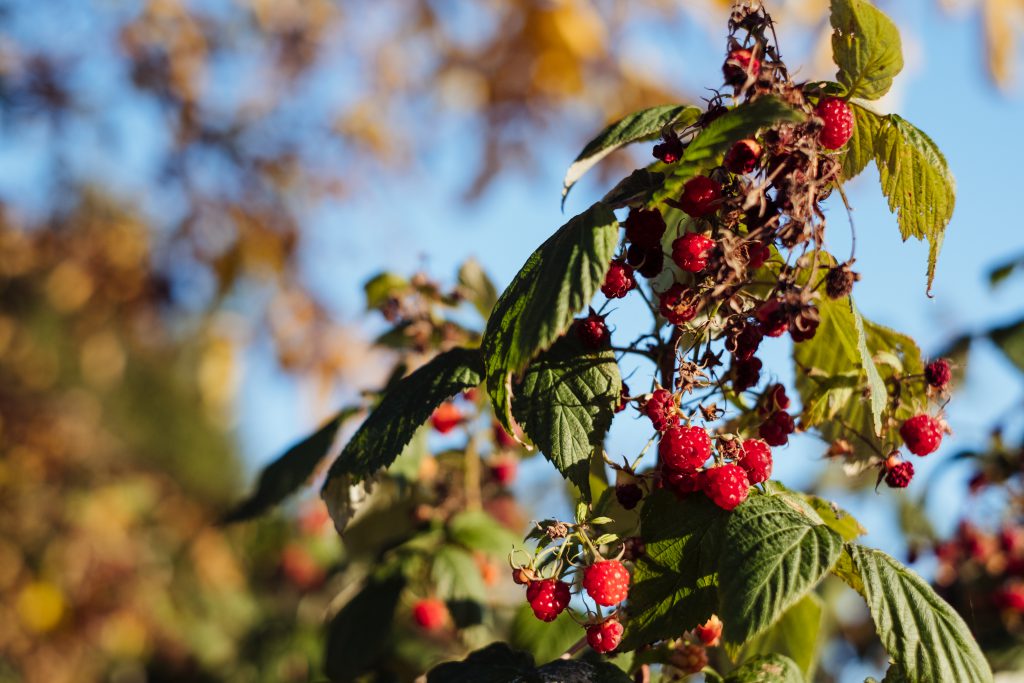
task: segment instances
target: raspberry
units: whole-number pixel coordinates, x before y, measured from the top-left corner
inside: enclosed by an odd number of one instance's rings
[[[931,386],[937,389],[944,389],[949,383],[951,379],[951,369],[948,359],[941,358],[927,364],[924,371],[926,382]]]
[[[717,210],[717,200],[721,197],[722,186],[716,181],[706,176],[696,176],[686,182],[683,188],[683,193],[679,200],[679,208],[692,217],[699,218],[712,214]]]
[[[616,498],[620,505],[626,510],[633,510],[643,497],[643,490],[636,484],[628,483],[630,484],[620,484],[615,487],[615,492]]]
[[[568,584],[553,578],[533,581],[528,585],[526,596],[531,608],[538,619],[547,622],[554,621],[561,612],[568,606],[570,599],[570,592]]]
[[[860,275],[852,271],[848,263],[832,267],[827,274],[826,279],[826,294],[832,299],[839,299],[850,295],[855,283],[860,280]]]
[[[771,450],[768,444],[758,439],[748,439],[742,442],[742,455],[738,462],[747,474],[748,480],[751,485],[761,483],[768,480],[771,476],[773,463]]]
[[[756,78],[760,71],[761,62],[754,57],[750,50],[744,49],[737,49],[730,52],[723,66],[723,74],[727,85],[739,86],[744,84],[747,80],[748,76]]]
[[[670,469],[663,469],[662,474],[662,484],[680,498],[684,498],[702,488],[701,484],[703,476],[703,472],[695,471],[682,471]]]
[[[820,313],[816,307],[808,304],[798,309],[795,314],[790,317],[788,328],[790,335],[794,342],[801,342],[806,341],[814,337],[820,321]]]
[[[1018,582],[1010,582],[994,594],[994,601],[998,607],[1018,612],[1024,612],[1024,585]]]
[[[461,423],[463,417],[459,408],[451,403],[447,402],[440,405],[434,412],[431,418],[431,424],[436,431],[442,434],[446,434],[450,432]]]
[[[759,321],[761,330],[764,335],[771,337],[778,337],[783,335],[789,327],[789,317],[785,307],[779,299],[771,299],[761,304],[755,312],[755,318]]]
[[[892,488],[906,488],[909,484],[914,474],[914,468],[912,463],[907,461],[900,461],[898,457],[894,455],[889,457],[885,463],[885,480],[887,485]]]
[[[752,357],[747,360],[734,360],[730,370],[732,377],[733,389],[738,393],[746,390],[756,385],[759,380],[762,364],[761,360],[756,357]]]
[[[649,278],[655,277],[661,273],[664,263],[664,255],[661,249],[660,245],[653,248],[646,248],[634,243],[627,250],[626,260],[631,265],[643,276]]]
[[[412,609],[412,616],[417,625],[428,631],[435,631],[443,627],[448,618],[448,611],[444,602],[436,598],[428,598],[419,600],[415,603]]]
[[[628,406],[629,388],[625,382],[622,382],[620,392],[620,400],[615,409],[616,413],[622,412]]]
[[[771,446],[785,446],[788,442],[788,436],[795,431],[795,424],[792,417],[788,413],[783,410],[777,410],[770,415],[759,427],[759,435]]]
[[[732,354],[735,359],[741,361],[746,361],[754,356],[763,338],[763,334],[757,325],[744,322],[739,325],[730,327],[726,342],[726,347]]]
[[[598,605],[607,606],[614,606],[627,598],[630,579],[629,572],[622,563],[617,560],[606,560],[597,562],[584,569],[583,586],[587,593]]]
[[[697,309],[695,293],[690,289],[681,284],[676,283],[663,293],[659,295],[659,308],[661,315],[674,325],[682,325],[696,317]]]
[[[495,441],[500,448],[514,448],[518,443],[513,436],[508,433],[501,424],[496,421],[492,422],[492,429]]]
[[[774,384],[767,387],[762,396],[762,404],[761,408],[764,413],[771,413],[777,410],[787,410],[790,406],[791,402],[786,393],[785,387],[781,384]]]
[[[759,269],[770,258],[771,254],[769,245],[763,242],[748,242],[744,244],[744,251],[746,255],[748,268],[753,269]]]
[[[592,349],[600,349],[606,346],[610,339],[610,333],[604,321],[606,316],[600,316],[591,308],[588,317],[576,320],[576,330],[577,336],[583,345]]]
[[[674,163],[681,158],[683,151],[683,144],[677,135],[671,133],[663,137],[663,142],[655,145],[653,149],[653,156],[664,163],[669,164]]]
[[[926,414],[920,414],[906,420],[900,427],[900,435],[912,453],[919,456],[925,456],[936,451],[940,445],[943,435],[943,429],[941,423],[936,419]]]
[[[642,406],[643,413],[650,419],[655,429],[662,433],[678,422],[676,401],[672,393],[664,389],[656,389]]]
[[[701,645],[685,642],[669,654],[669,660],[671,664],[682,671],[686,674],[694,674],[698,673],[708,665],[708,659],[706,649]]]
[[[631,290],[635,288],[636,284],[633,268],[621,260],[616,260],[612,262],[606,275],[604,283],[601,288],[602,293],[609,298],[624,298]]]
[[[633,208],[630,212],[624,222],[626,239],[632,244],[647,249],[661,249],[661,241],[666,229],[666,224],[660,212],[656,209]]]
[[[676,265],[683,270],[694,273],[699,272],[707,267],[709,252],[715,247],[715,241],[702,234],[696,233],[688,233],[672,242],[672,258]]]
[[[815,109],[815,114],[822,119],[824,125],[819,134],[819,140],[824,148],[834,150],[843,147],[853,134],[854,124],[854,115],[846,102],[837,98],[823,98]]]
[[[713,647],[719,644],[723,628],[723,624],[717,615],[712,615],[704,624],[696,627],[695,633],[705,647]]]
[[[508,486],[516,479],[518,460],[514,457],[501,457],[494,460],[490,466],[490,471],[496,482],[502,486]]]
[[[588,626],[586,630],[586,638],[588,643],[593,650],[599,653],[608,653],[613,651],[620,643],[624,628],[620,622],[614,617],[612,617],[601,623]]]
[[[678,426],[670,429],[664,433],[659,444],[659,456],[664,466],[670,469],[681,471],[695,470],[701,467],[711,455],[711,440],[705,428],[694,426]]]
[[[525,567],[514,567],[512,573],[513,582],[519,585],[529,585],[534,579],[534,574],[532,570]]]
[[[755,140],[749,139],[744,139],[735,143],[726,154],[724,158],[723,164],[727,170],[735,174],[741,175],[749,173],[754,169],[761,155],[761,147]]]
[[[750,486],[746,473],[740,465],[726,464],[706,470],[703,479],[703,491],[716,505],[725,510],[732,510],[747,499]]]

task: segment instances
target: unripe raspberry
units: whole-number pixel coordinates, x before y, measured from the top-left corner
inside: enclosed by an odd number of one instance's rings
[[[851,270],[848,263],[844,263],[836,266],[830,269],[826,277],[826,294],[832,299],[839,299],[850,295],[855,283],[860,280],[860,275]]]
[[[577,337],[586,348],[599,349],[606,347],[610,339],[610,333],[604,321],[605,317],[598,314],[591,308],[588,317],[576,320],[576,329]]]
[[[742,444],[742,455],[737,464],[741,466],[747,474],[748,480],[751,485],[761,483],[769,479],[772,472],[773,462],[771,450],[768,444],[758,439],[747,439]]]
[[[705,493],[716,505],[725,510],[732,510],[746,500],[749,492],[750,484],[745,471],[740,466],[733,464],[725,464],[708,470],[704,473],[703,482],[703,489]]]
[[[672,325],[682,325],[694,319],[697,314],[697,302],[695,292],[681,284],[676,283],[663,293],[659,295],[659,310],[662,316],[666,318]]]
[[[719,644],[723,628],[723,624],[717,615],[712,615],[704,624],[696,627],[695,632],[696,635],[706,647],[713,647]]]
[[[554,578],[536,581],[532,581],[527,588],[527,599],[536,617],[541,620],[547,622],[554,621],[561,612],[568,606],[570,599],[570,592],[569,585]]]
[[[599,653],[608,653],[614,651],[620,643],[624,628],[617,618],[612,617],[601,623],[589,625],[586,630],[586,638],[588,643],[593,650]]]
[[[428,631],[434,631],[438,630],[444,626],[448,619],[449,614],[446,606],[444,602],[435,598],[428,598],[417,601],[414,605],[412,611],[413,618],[417,625]]]
[[[951,379],[951,368],[948,360],[944,358],[940,358],[927,364],[924,371],[926,382],[931,386],[937,389],[944,389],[949,383]]]
[[[659,456],[664,467],[669,469],[682,471],[695,470],[701,467],[711,455],[712,447],[710,437],[704,428],[696,426],[679,426],[670,429],[664,433],[659,444]]]
[[[679,200],[680,208],[691,217],[698,218],[705,217],[717,211],[717,203],[721,196],[722,186],[716,181],[706,176],[696,176],[686,182],[683,188],[683,193]]]
[[[914,475],[914,469],[913,464],[908,461],[901,461],[896,455],[892,455],[885,461],[885,480],[887,485],[892,488],[904,488],[908,486]]]
[[[707,266],[709,253],[715,246],[715,241],[700,233],[687,233],[674,241],[672,245],[672,259],[678,267],[685,271],[696,273],[704,270]]]
[[[643,490],[637,484],[629,483],[624,484],[620,484],[615,487],[615,492],[616,498],[620,505],[626,510],[633,510],[643,497]]]
[[[742,392],[756,385],[759,380],[762,367],[762,363],[760,359],[756,357],[752,357],[747,360],[740,360],[734,359],[730,371],[733,388],[737,393]]]
[[[431,418],[431,424],[436,431],[442,434],[446,434],[450,432],[462,422],[463,417],[459,408],[450,402],[445,402],[438,407],[434,412]]]
[[[613,260],[606,275],[605,280],[601,288],[602,293],[609,298],[623,298],[636,286],[636,282],[633,268],[623,261],[619,260]]]
[[[663,432],[678,423],[678,410],[675,398],[672,393],[664,389],[656,389],[646,401],[642,408],[643,413],[651,420],[652,424],[657,431]]]
[[[854,126],[854,115],[850,108],[845,101],[837,98],[823,98],[815,109],[815,113],[823,122],[823,127],[819,134],[819,140],[823,147],[833,150],[839,149],[845,145],[853,134]]]
[[[664,264],[664,255],[660,246],[649,248],[643,247],[637,244],[633,244],[628,247],[626,257],[627,262],[632,266],[643,276],[649,279],[658,276],[662,271]]]
[[[735,49],[730,52],[723,66],[723,74],[726,84],[736,86],[743,85],[749,77],[756,78],[760,71],[760,62],[748,49]]]
[[[524,567],[515,567],[512,572],[512,578],[514,582],[519,585],[528,585],[536,579],[534,573],[531,569]]]
[[[666,229],[666,224],[660,212],[656,209],[632,208],[624,222],[626,239],[632,244],[647,249],[656,249],[660,251],[662,238]]]
[[[789,326],[789,316],[785,307],[779,299],[770,299],[759,306],[755,312],[755,318],[759,321],[761,331],[765,336],[774,337],[778,337],[784,334]]]
[[[761,147],[755,140],[749,139],[744,139],[735,143],[726,154],[723,161],[725,168],[732,173],[741,175],[749,173],[754,169],[761,155]]]
[[[490,471],[496,482],[502,486],[508,486],[516,479],[518,461],[517,458],[510,456],[505,456],[494,459],[491,463]]]
[[[919,456],[925,456],[936,451],[940,445],[943,435],[943,427],[938,420],[926,414],[920,414],[906,420],[900,427],[900,435],[912,453]]]
[[[785,446],[788,442],[788,436],[795,431],[795,424],[793,418],[785,411],[781,410],[777,410],[768,417],[766,421],[761,424],[759,428],[759,435],[771,446]]]
[[[670,489],[678,498],[685,498],[689,495],[702,489],[703,472],[692,470],[678,470],[662,468],[661,474],[663,487]]]
[[[652,151],[654,157],[666,164],[674,163],[681,158],[683,151],[683,145],[679,137],[673,133],[664,137],[662,142],[655,145]]]
[[[606,560],[596,562],[584,569],[583,586],[587,593],[599,606],[614,606],[626,599],[628,592],[630,579],[629,572],[622,563],[617,560]]]

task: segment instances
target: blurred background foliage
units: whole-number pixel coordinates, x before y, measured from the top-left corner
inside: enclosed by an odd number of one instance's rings
[[[455,114],[467,119],[466,135],[477,152],[472,180],[456,200],[472,200],[505,172],[530,172],[545,136],[570,134],[585,142],[596,111],[606,121],[644,106],[699,97],[702,93],[673,92],[647,74],[642,56],[623,51],[623,36],[655,26],[704,25],[717,32],[729,2],[661,0],[495,0],[477,3],[443,3],[426,0],[148,0],[10,0],[0,3],[0,124],[10,189],[0,199],[0,678],[31,683],[187,680],[313,681],[322,667],[322,624],[345,580],[328,572],[343,552],[321,508],[309,502],[263,522],[226,530],[213,522],[239,494],[244,469],[232,430],[247,347],[270,343],[281,368],[306,382],[324,399],[362,374],[380,375],[379,356],[303,281],[303,227],[317,208],[352,200],[368,182],[415,167],[432,153],[432,121]],[[983,27],[981,68],[998,88],[1011,86],[1024,1],[940,2],[940,7]],[[826,55],[827,1],[779,1],[771,8],[777,20],[807,34],[808,58]]]

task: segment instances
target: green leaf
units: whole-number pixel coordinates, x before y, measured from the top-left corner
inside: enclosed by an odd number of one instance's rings
[[[927,135],[896,114],[886,116],[875,138],[875,161],[879,171],[882,190],[887,198],[890,210],[896,212],[903,241],[912,237],[929,242],[929,252],[927,275],[927,288],[931,289],[937,257],[943,241],[944,231],[952,216],[955,203],[955,182],[939,149]]]
[[[558,658],[578,641],[582,635],[580,627],[567,612],[562,612],[553,622],[544,622],[537,619],[529,605],[524,603],[516,611],[510,630],[509,643],[514,649],[526,651],[532,654],[537,661],[548,661]]]
[[[247,498],[222,517],[222,523],[232,523],[253,518],[262,514],[282,501],[311,478],[318,465],[327,455],[342,423],[359,413],[359,408],[342,409],[314,433],[290,447],[287,451],[262,470],[255,491]]]
[[[507,556],[519,542],[517,536],[503,526],[490,515],[482,511],[477,510],[461,512],[452,517],[448,524],[448,532],[452,541],[470,550],[479,551],[495,555]]]
[[[589,462],[592,454],[602,445],[619,400],[621,385],[619,370],[611,350],[597,351],[583,348],[574,335],[564,337],[530,364],[520,384],[516,386],[512,407],[514,416],[525,432],[563,476],[578,487],[586,500],[590,500]]]
[[[367,309],[371,310],[381,307],[391,298],[400,294],[410,288],[410,284],[405,277],[391,272],[383,272],[373,277],[365,283],[364,288],[366,297]]]
[[[682,105],[662,105],[632,113],[611,124],[590,141],[569,168],[563,181],[562,200],[563,207],[570,188],[591,168],[612,152],[628,144],[657,137],[666,126],[674,125],[685,127],[697,120],[702,111],[699,107]]]
[[[503,643],[495,643],[471,653],[462,661],[441,664],[427,673],[426,683],[631,683],[632,679],[614,665],[606,662],[594,662],[571,660],[557,660],[535,669],[533,659],[529,654],[513,650]]]
[[[857,336],[858,351],[867,381],[867,389],[871,415],[875,435],[882,435],[882,415],[886,407],[888,396],[887,389],[868,347],[864,323],[863,319],[855,307],[851,308]]]
[[[497,300],[498,294],[495,286],[482,267],[476,259],[471,258],[463,263],[458,274],[458,282],[461,291],[485,319],[489,316]]]
[[[827,526],[840,535],[845,542],[853,541],[868,532],[855,517],[834,503],[813,495],[799,494],[818,514]]]
[[[750,498],[734,510],[726,523],[722,537],[719,563],[720,607],[718,613],[724,624],[724,637],[727,642],[739,644],[764,631],[777,621],[785,611],[810,592],[833,567],[840,556],[843,542],[840,536],[826,525],[818,523],[780,496],[764,495]]]
[[[989,338],[996,344],[1010,361],[1024,372],[1024,320],[1020,320],[1013,323],[993,329],[988,334]]]
[[[745,663],[725,678],[725,683],[803,683],[804,679],[797,664],[787,657],[780,655],[768,655],[755,657]]]
[[[390,647],[392,624],[401,593],[406,584],[400,574],[383,579],[373,579],[332,618],[327,630],[325,661],[325,672],[332,681],[351,681],[372,669],[377,661],[385,655]]]
[[[860,174],[870,161],[874,158],[875,140],[884,120],[880,115],[855,102],[848,102],[854,117],[854,126],[853,133],[844,150],[842,160],[842,171],[844,179],[851,179]]]
[[[622,180],[602,198],[602,202],[614,209],[621,208],[631,204],[646,204],[652,196],[662,185],[666,177],[664,173],[653,171],[645,168],[635,170],[627,177]]]
[[[429,449],[428,439],[431,428],[427,425],[423,425],[415,432],[413,437],[400,454],[388,468],[389,475],[410,483],[416,482],[419,478],[420,469],[423,459],[431,456]]]
[[[847,545],[845,559],[836,573],[864,597],[875,624],[876,631],[889,654],[911,681],[956,681],[960,683],[984,683],[993,681],[991,670],[963,619],[918,576],[885,553],[856,545]]]
[[[989,279],[990,285],[994,288],[1019,270],[1024,270],[1024,255],[1019,254],[1003,262],[989,272]]]
[[[839,69],[836,79],[847,88],[847,97],[858,97],[871,100],[878,99],[890,89],[893,78],[903,69],[903,61],[900,34],[897,28],[887,16],[864,0],[832,0],[830,21],[834,30],[832,38],[833,58]]]
[[[809,593],[785,612],[781,619],[766,631],[749,642],[743,648],[743,658],[761,654],[765,655],[776,653],[792,658],[806,679],[811,679],[817,662],[823,616],[823,602],[815,593]]]
[[[702,496],[692,496],[681,502],[666,490],[657,490],[646,499],[641,517],[641,535],[645,544],[645,554],[636,561],[629,598],[630,614],[621,649],[632,650],[656,640],[672,638],[705,622],[717,609],[718,557],[724,523],[730,515]]]
[[[601,286],[618,243],[618,224],[612,211],[603,203],[596,203],[586,211],[571,219],[533,253],[499,299],[489,319],[482,343],[488,392],[494,403],[496,417],[508,433],[514,433],[510,412],[512,375],[520,373],[538,353],[550,347],[571,325],[574,315],[587,305]]]
[[[451,545],[444,545],[433,555],[432,578],[436,590],[439,596],[446,600],[473,600],[479,602],[486,602],[487,590],[476,561],[472,555],[464,549]]]

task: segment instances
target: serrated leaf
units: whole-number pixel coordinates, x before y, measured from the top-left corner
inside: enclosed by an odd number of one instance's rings
[[[470,550],[483,552],[495,555],[507,556],[518,542],[517,536],[503,526],[488,513],[478,510],[461,512],[452,517],[448,524],[448,532],[452,541]]]
[[[960,683],[990,683],[993,679],[990,668],[963,619],[918,576],[885,553],[856,545],[849,545],[839,575],[864,597],[875,624],[876,631],[889,654],[911,681],[956,681]]]
[[[581,214],[571,219],[533,253],[499,299],[489,319],[482,343],[487,388],[495,407],[495,416],[509,434],[514,433],[510,415],[512,375],[521,373],[535,356],[552,345],[571,325],[575,314],[587,305],[601,286],[618,243],[618,224],[613,213],[605,204],[597,203]]]
[[[764,631],[778,620],[784,612],[814,588],[834,566],[844,546],[841,537],[824,524],[816,524],[807,516],[797,511],[779,496],[767,495],[751,497],[732,512],[724,528],[719,562],[720,606],[718,613],[724,624],[723,636],[727,642],[739,644]]]
[[[602,202],[614,209],[621,208],[631,204],[644,204],[648,202],[653,194],[661,187],[666,177],[664,173],[654,171],[645,168],[635,170],[615,186],[602,198]]]
[[[725,678],[725,683],[803,683],[804,679],[797,664],[787,657],[780,655],[763,655],[751,659],[735,670]]]
[[[647,643],[674,637],[705,622],[716,611],[718,603],[718,558],[723,526],[729,515],[702,496],[692,496],[681,502],[666,490],[657,490],[646,499],[641,517],[641,535],[645,544],[645,554],[636,561],[630,593],[630,619],[627,623],[621,650],[632,650]]]
[[[776,653],[789,657],[796,663],[805,678],[811,679],[817,663],[823,617],[823,602],[815,593],[810,593],[786,611],[780,620],[766,631],[749,642],[742,649],[744,659],[756,655],[766,655]]]
[[[567,336],[536,358],[529,366],[521,383],[516,386],[512,407],[514,417],[522,426],[526,434],[563,476],[579,488],[585,500],[590,500],[589,462],[596,449],[601,447],[619,401],[621,382],[618,366],[611,350],[597,351],[586,349],[572,336]]]
[[[327,630],[324,666],[330,680],[350,681],[371,670],[377,661],[387,653],[391,641],[390,637],[394,615],[405,582],[401,575],[371,580],[332,618]]]
[[[563,182],[562,199],[563,207],[566,198],[573,185],[591,168],[612,152],[628,144],[657,137],[667,125],[677,125],[682,127],[692,124],[701,115],[701,109],[695,106],[679,105],[661,105],[632,113],[609,125],[587,144],[568,169]]]
[[[813,495],[800,493],[800,495],[818,514],[826,525],[841,536],[844,541],[849,542],[855,540],[868,532],[855,517],[834,503]]]
[[[497,300],[498,294],[495,286],[478,261],[471,258],[463,263],[458,274],[458,282],[461,290],[485,320],[489,315]]]
[[[871,415],[875,434],[882,435],[882,415],[885,409],[888,397],[886,386],[875,363],[871,352],[868,348],[864,322],[856,308],[852,306],[852,314],[857,335],[858,352],[860,357],[861,364],[867,380],[867,389]]]
[[[834,30],[832,36],[833,58],[838,67],[837,80],[846,87],[848,96],[872,100],[880,98],[891,88],[893,78],[904,68],[899,30],[888,17],[865,0],[832,0],[830,21]]]
[[[844,179],[851,179],[860,174],[867,165],[874,157],[875,139],[882,125],[883,119],[879,114],[853,102],[849,102],[850,109],[854,116],[854,123],[853,134],[845,146],[842,158],[842,171]]]
[[[991,330],[988,334],[989,338],[995,343],[1009,360],[1020,370],[1024,371],[1024,319]]]
[[[529,654],[513,650],[503,643],[495,643],[471,653],[463,661],[443,663],[426,674],[426,683],[631,683],[631,678],[611,663],[570,660],[556,660],[535,669],[533,659]]]
[[[469,552],[453,545],[443,545],[433,556],[431,575],[437,594],[445,600],[462,600],[466,599],[481,602],[486,600],[487,590],[475,558]]]

